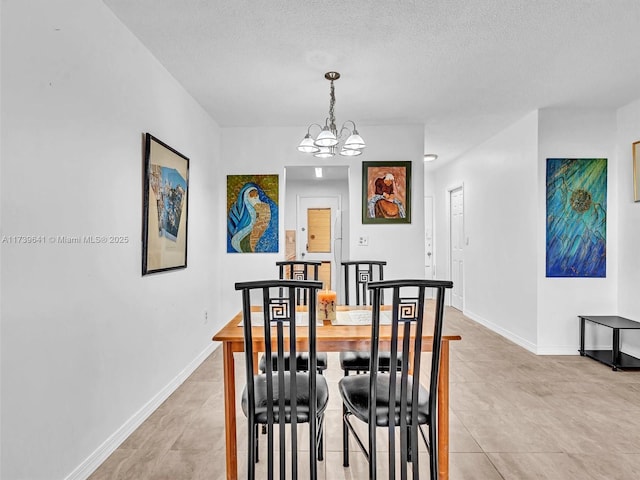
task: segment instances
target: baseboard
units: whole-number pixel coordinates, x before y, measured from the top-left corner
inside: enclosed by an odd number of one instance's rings
[[[535,354],[537,353],[537,346],[525,339],[501,327],[470,311],[464,310],[464,315],[500,335],[531,352]]]
[[[559,345],[554,346],[538,346],[535,353],[538,355],[555,355],[562,356],[579,355],[579,347],[575,345],[564,345],[566,346]]]
[[[528,341],[497,325],[470,311],[463,311],[464,315],[500,335],[531,352],[537,355],[579,355],[578,347],[574,345],[541,346]]]
[[[64,480],[85,480],[119,447],[152,413],[178,388],[213,351],[216,345],[212,343],[202,352],[159,392],[115,432],[72,472]]]

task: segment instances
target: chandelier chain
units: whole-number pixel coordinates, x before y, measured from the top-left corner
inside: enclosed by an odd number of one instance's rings
[[[334,111],[335,103],[335,99],[334,82],[332,79],[330,82],[330,96],[329,119],[329,127],[331,131],[337,134],[337,129],[335,123],[335,115]]]

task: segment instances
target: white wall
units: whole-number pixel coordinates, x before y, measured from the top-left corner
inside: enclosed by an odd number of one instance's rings
[[[2,2],[2,72],[1,193],[2,235],[44,235],[45,242],[33,245],[3,243],[1,277],[2,476],[3,480],[84,478],[202,359],[212,348],[213,325],[203,321],[205,309],[214,317],[219,281],[214,259],[223,244],[220,224],[212,222],[217,198],[212,194],[222,181],[212,175],[219,158],[219,128],[100,0]],[[188,269],[141,278],[142,133],[150,132],[190,158]],[[126,244],[88,245],[59,245],[48,239],[58,235],[119,235],[129,237]]]
[[[563,354],[576,354],[579,346],[579,326],[577,314],[605,315],[617,313],[618,257],[618,201],[616,193],[618,182],[618,162],[615,149],[615,133],[616,125],[615,110],[565,109],[544,109],[540,111],[539,128],[538,196],[539,208],[537,217],[538,313],[538,353]],[[607,241],[607,267],[606,278],[546,278],[546,158],[608,158]]]
[[[638,259],[636,243],[638,209],[634,209],[629,177],[631,144],[636,138],[640,114],[640,103],[636,102],[618,112],[619,130],[616,150],[616,111],[600,109],[545,109],[532,113],[494,137],[462,156],[459,160],[432,173],[436,205],[438,272],[449,271],[446,251],[448,243],[447,189],[464,183],[465,199],[465,234],[470,243],[465,248],[465,314],[538,354],[577,354],[579,342],[578,314],[625,314],[637,318]],[[545,278],[546,244],[546,158],[608,158],[607,271],[607,278]],[[608,333],[596,335],[594,342],[600,346],[611,341]],[[622,160],[625,170],[619,175],[619,151],[629,149]],[[621,224],[625,225],[625,239],[618,233]],[[618,285],[627,284],[620,288],[620,309],[618,309]],[[627,177],[627,184],[618,188],[622,177]],[[631,354],[629,342],[623,344]]]
[[[617,202],[619,211],[618,220],[619,224],[618,229],[619,236],[618,241],[619,257],[618,276],[618,314],[622,316],[640,321],[640,303],[637,298],[640,290],[640,203],[633,202],[633,192],[632,143],[640,141],[640,99],[630,104],[618,110],[617,115],[617,126],[616,153],[618,160],[618,180],[614,196],[617,192]],[[622,345],[624,351],[640,356],[640,332],[623,332],[622,337]]]
[[[331,165],[349,165],[350,245],[351,259],[387,259],[389,267],[385,271],[385,278],[412,277],[423,278],[423,237],[424,233],[422,164],[424,133],[422,125],[405,125],[401,126],[362,126],[359,131],[368,145],[364,154],[356,158],[335,156],[328,161]],[[222,165],[217,174],[224,179],[230,174],[279,174],[282,181],[285,165],[317,165],[319,159],[295,150],[306,130],[306,126],[294,127],[222,128]],[[361,225],[361,201],[362,161],[401,161],[412,161],[413,208],[412,223],[405,225]],[[251,279],[273,278],[275,271],[275,262],[284,258],[284,213],[280,215],[280,252],[273,254],[226,254],[226,244],[220,243],[220,268],[225,273],[222,286],[223,310],[215,325],[221,327],[240,309],[240,298],[233,286],[235,282]],[[225,230],[226,214],[226,189],[220,188],[218,192],[217,228]],[[368,235],[370,247],[356,247],[354,243],[360,235]],[[284,192],[280,187],[280,205],[284,205]]]
[[[532,351],[536,343],[536,227],[535,220],[537,213],[537,113],[534,112],[487,141],[463,155],[457,161],[431,172],[435,210],[437,255],[436,277],[450,279],[448,190],[464,185],[464,231],[469,244],[464,247],[464,314],[502,334]]]
[[[372,134],[364,138],[368,145],[367,157],[356,157],[365,161],[412,161],[412,202],[411,223],[386,225],[374,224],[362,224],[362,163],[357,161],[350,171],[351,184],[350,188],[351,220],[350,226],[351,244],[350,248],[351,260],[370,260],[383,259],[387,261],[385,269],[385,279],[404,278],[424,278],[424,164],[423,160],[424,146],[424,130],[422,125],[371,128]],[[368,236],[368,247],[356,246],[359,236]],[[363,129],[358,130],[363,134]]]
[[[2,476],[3,467],[2,456],[2,436],[1,432],[2,426],[2,407],[3,397],[2,393],[3,389],[2,380],[2,371],[1,364],[3,359],[2,342],[2,317],[3,313],[2,304],[2,276],[0,273],[0,476]],[[1,147],[2,143],[2,134],[3,130],[2,117],[5,115],[0,115],[0,231],[1,233],[3,224],[2,217],[2,207],[1,209],[3,195],[2,184],[2,157],[3,152]],[[4,85],[2,73],[3,62],[0,62],[0,112],[3,112],[3,101]],[[2,14],[2,6],[0,2],[0,34],[1,32],[4,18]],[[0,271],[3,264],[3,249],[0,243]],[[2,39],[0,39],[0,50],[2,50]],[[0,53],[0,58],[3,58],[3,52]]]

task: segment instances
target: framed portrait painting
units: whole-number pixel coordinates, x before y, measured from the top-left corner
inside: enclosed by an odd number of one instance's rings
[[[145,142],[143,220],[143,244],[142,275],[187,267],[188,186],[189,180],[189,159],[151,134],[145,133]]]
[[[363,162],[362,173],[362,224],[380,224],[411,223],[411,161],[392,161],[390,162]]]

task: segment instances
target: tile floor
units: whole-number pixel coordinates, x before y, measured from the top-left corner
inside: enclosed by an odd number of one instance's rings
[[[450,480],[570,480],[575,479],[640,480],[640,372],[615,372],[598,362],[578,356],[536,356],[470,320],[454,309],[446,309],[445,331],[462,334],[462,341],[451,343]],[[225,478],[224,417],[221,350],[217,350],[95,471],[89,480],[216,480]],[[352,480],[368,478],[366,462],[352,441],[351,468],[342,468],[340,415],[341,407],[339,393],[333,388],[326,418],[326,454],[319,470],[319,478],[329,480]],[[246,426],[243,415],[238,413],[239,478],[245,478]],[[341,375],[336,356],[331,354],[327,377],[334,387]],[[244,383],[242,366],[236,368],[238,388]],[[421,467],[422,477],[428,476],[428,469]],[[426,466],[426,452],[420,460]],[[259,473],[266,462],[259,462]]]

